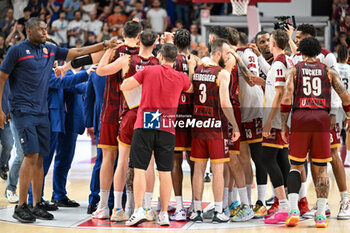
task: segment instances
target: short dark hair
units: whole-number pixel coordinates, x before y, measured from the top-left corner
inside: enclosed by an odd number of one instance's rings
[[[190,32],[186,29],[178,29],[175,33],[174,38],[174,42],[175,46],[181,50],[188,48],[191,44],[191,37]]]
[[[26,30],[29,29],[31,29],[37,26],[38,22],[44,22],[43,20],[37,17],[32,17],[29,19],[28,20],[25,25]]]
[[[153,31],[149,29],[148,29],[144,31],[140,34],[140,38],[142,45],[143,45],[147,47],[153,46],[153,45],[157,38],[157,33],[156,33]]]
[[[347,62],[347,59],[349,55],[349,52],[346,46],[342,45],[341,44],[337,51],[338,57],[338,61],[341,62]]]
[[[228,41],[220,38],[215,40],[214,41],[211,46],[211,54],[213,55],[218,51],[222,51],[223,44],[226,44],[224,43],[228,44]]]
[[[126,22],[123,29],[124,29],[124,33],[127,39],[128,38],[136,38],[139,33],[141,32],[142,28],[142,27],[140,23],[133,20]]]
[[[232,45],[236,47],[239,41],[239,33],[236,28],[228,27],[226,27],[227,30],[229,34],[228,38],[228,42]]]
[[[176,59],[178,51],[175,45],[170,43],[164,43],[159,52],[164,57],[165,61],[170,62],[174,62]]]
[[[27,8],[26,6],[23,10],[23,12],[31,12],[31,8],[27,6]]]
[[[313,37],[308,37],[310,38],[304,38],[300,43],[298,50],[304,55],[310,57],[314,57],[321,53],[321,47],[320,43],[317,39]]]
[[[229,34],[226,28],[222,26],[214,26],[210,28],[209,29],[209,34],[214,34],[216,37],[227,40],[229,36]]]
[[[315,25],[309,24],[302,24],[297,27],[297,31],[301,31],[301,33],[306,35],[307,34],[313,37],[316,37],[317,34],[316,29],[314,26]]]
[[[277,47],[283,50],[284,50],[289,41],[289,37],[286,31],[285,31],[281,29],[276,29],[278,30],[274,30],[271,34],[273,37],[276,43]]]
[[[247,34],[243,32],[239,32],[239,41],[242,45],[246,45],[248,42],[248,38]]]
[[[265,31],[261,31],[257,33],[254,39],[255,43],[257,43],[258,36],[264,35],[265,34],[269,34],[269,33]]]

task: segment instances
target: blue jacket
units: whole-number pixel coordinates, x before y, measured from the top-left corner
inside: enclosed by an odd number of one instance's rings
[[[86,92],[85,97],[84,106],[85,120],[86,128],[94,127],[94,134],[98,133],[100,130],[100,115],[103,103],[105,84],[106,76],[100,76],[95,73],[97,72],[91,72],[88,80]]]
[[[64,93],[63,88],[74,88],[76,84],[87,81],[88,77],[87,72],[82,72],[75,75],[69,70],[64,77],[60,78],[56,78],[53,70],[50,80],[49,85],[48,101],[49,113],[51,124],[51,131],[54,132],[62,132],[62,133],[66,132],[65,123],[66,113],[64,99]]]
[[[66,107],[66,115],[65,126],[66,132],[82,134],[84,133],[85,129],[83,106],[83,96],[85,95],[87,83],[81,83],[74,86],[74,88],[64,89],[64,100]],[[70,70],[69,70],[66,75],[80,76],[84,76],[87,81],[88,76],[86,71],[81,71],[75,74]]]

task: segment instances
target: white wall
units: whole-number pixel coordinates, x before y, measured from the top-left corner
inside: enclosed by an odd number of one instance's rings
[[[264,16],[289,16],[293,15],[298,16],[311,16],[312,8],[312,1],[310,0],[292,0],[291,2],[287,3],[258,3],[258,7],[259,11],[263,13]]]

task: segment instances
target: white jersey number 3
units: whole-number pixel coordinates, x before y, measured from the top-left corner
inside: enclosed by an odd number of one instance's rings
[[[303,91],[306,96],[310,96],[311,94],[311,92],[314,96],[318,96],[321,95],[321,89],[322,91],[321,83],[321,79],[318,77],[314,77],[311,82],[311,80],[310,77],[305,77],[304,75],[303,80]]]
[[[206,89],[206,85],[202,83],[202,84],[199,85],[199,89],[201,92],[199,97],[199,101],[202,103],[205,103],[207,99]]]

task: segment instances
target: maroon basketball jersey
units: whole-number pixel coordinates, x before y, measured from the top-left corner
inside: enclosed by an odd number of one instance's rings
[[[123,80],[133,76],[134,75],[140,70],[141,70],[146,66],[153,65],[157,65],[159,64],[159,60],[155,57],[144,58],[138,55],[139,54],[135,54],[130,56],[129,63],[128,71],[123,77],[122,76]],[[129,109],[123,95],[121,95],[121,110],[120,115],[123,116]]]
[[[238,70],[238,66],[237,63],[231,73],[230,78],[230,90],[229,88],[230,94],[230,98],[232,102],[232,104],[236,105],[240,105],[239,98],[239,81]]]
[[[179,104],[177,112],[177,116],[180,116],[178,119],[184,119],[181,116],[192,115],[193,109],[193,94],[189,93],[182,92],[180,97]],[[188,66],[186,58],[186,55],[182,54],[178,54],[176,58],[175,64],[174,64],[176,72],[177,71],[182,72],[188,75],[189,73]]]
[[[194,107],[193,114],[195,125],[192,132],[193,138],[211,140],[218,140],[227,138],[227,126],[228,122],[222,111],[220,103],[219,92],[219,87],[217,84],[219,71],[220,72],[223,68],[219,66],[205,65],[200,65],[196,70],[193,77],[194,95]]]
[[[122,81],[121,78],[121,71],[112,75],[107,75],[106,80],[104,94],[103,104],[101,112],[100,119],[103,122],[109,123],[113,124],[119,121],[120,96],[120,91],[119,87]],[[128,54],[128,55],[135,54],[139,54],[139,47],[130,47],[126,45],[123,45],[116,50],[115,55],[112,62],[119,58],[121,56]]]
[[[331,94],[331,84],[330,79],[328,75],[328,69],[326,65],[320,62],[314,62],[312,63],[304,61],[299,63],[295,66],[296,70],[296,74],[294,94],[294,98],[293,109],[320,109],[328,111],[330,110]]]

